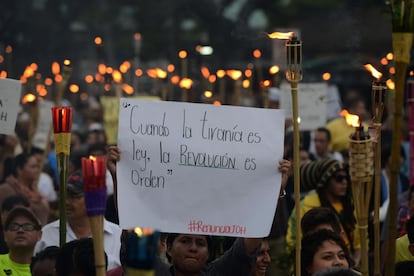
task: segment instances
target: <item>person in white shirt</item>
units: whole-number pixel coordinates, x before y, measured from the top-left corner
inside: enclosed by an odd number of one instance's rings
[[[69,176],[67,187],[66,212],[67,220],[67,227],[66,242],[69,242],[73,240],[92,236],[89,218],[87,215],[83,190],[83,186],[81,172],[78,171]],[[121,265],[119,260],[121,230],[119,226],[104,219],[104,250],[108,257],[108,269],[114,268]],[[59,219],[44,226],[42,230],[43,234],[41,240],[36,244],[35,253],[40,251],[49,246],[58,246],[60,233],[59,228]]]

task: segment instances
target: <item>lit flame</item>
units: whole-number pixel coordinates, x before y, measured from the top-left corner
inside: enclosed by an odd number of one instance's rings
[[[96,161],[96,157],[92,155],[90,155],[89,158],[90,160],[95,161]]]
[[[78,93],[79,91],[79,86],[76,84],[71,84],[69,87],[69,91],[72,93]]]
[[[30,103],[35,101],[36,100],[36,96],[34,94],[30,93],[29,93],[25,95],[22,100],[22,104]]]
[[[86,75],[85,78],[85,82],[88,83],[92,83],[94,79],[92,75]]]
[[[268,34],[268,36],[269,38],[274,39],[291,39],[293,37],[294,33],[292,32],[283,33],[281,32],[272,32],[274,33]]]
[[[210,72],[208,68],[204,66],[201,67],[201,72],[204,78],[208,79],[209,75],[210,77]]]
[[[222,78],[226,75],[225,70],[219,69],[216,73],[217,77]]]
[[[167,78],[167,72],[163,70],[160,68],[156,68],[155,71],[156,69],[156,73],[157,77],[163,79]]]
[[[193,81],[191,79],[187,78],[183,78],[179,83],[180,88],[183,88],[188,90],[189,89],[192,87]]]
[[[366,70],[367,70],[372,73],[371,74],[371,75],[378,80],[382,77],[382,73],[381,73],[377,70],[370,64],[365,64],[364,66]]]
[[[257,59],[261,57],[261,51],[259,49],[255,49],[253,52],[253,57]]]
[[[242,85],[243,88],[249,88],[250,84],[250,81],[248,79],[244,79],[246,80],[243,80]]]
[[[59,63],[55,61],[55,62],[52,63],[51,69],[53,74],[56,75],[60,73],[60,67]]]
[[[122,76],[121,72],[117,70],[113,70],[112,75],[112,79],[113,77],[114,82],[119,83],[123,82],[122,81]]]
[[[340,112],[340,116],[345,117],[346,121],[347,124],[353,127],[359,127],[360,125],[359,116],[352,114],[351,114],[345,109]]]
[[[94,38],[94,43],[97,45],[101,45],[102,43],[102,38],[98,36]]]
[[[147,75],[151,78],[157,78],[157,74],[156,69],[148,69],[147,71]]]
[[[227,72],[226,72],[228,76],[234,80],[237,80],[242,77],[242,72],[239,70],[227,70]]]
[[[279,66],[275,65],[271,66],[269,69],[269,73],[273,75],[279,72],[280,70]]]
[[[134,88],[130,85],[125,83],[123,84],[122,85],[122,89],[126,94],[131,95],[134,93]]]
[[[143,228],[138,227],[134,228],[134,230],[135,234],[139,237],[146,235],[150,235],[154,233],[154,230],[150,228]]]
[[[204,96],[207,98],[211,98],[213,96],[213,92],[208,90],[204,91]]]

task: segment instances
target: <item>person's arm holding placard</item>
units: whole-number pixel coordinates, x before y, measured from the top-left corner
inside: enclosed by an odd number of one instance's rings
[[[236,243],[236,247],[231,249],[225,253],[226,258],[222,258],[213,264],[202,268],[207,270],[226,271],[233,266],[228,264],[236,265],[242,260],[246,260],[251,258],[255,259],[256,254],[261,244],[262,238],[242,238]],[[110,146],[108,150],[107,159],[107,165],[112,175],[114,182],[114,187],[115,203],[116,205],[117,191],[116,164],[120,159],[121,152],[117,146]],[[287,182],[291,168],[291,162],[287,160],[280,160],[278,169],[282,174],[282,178],[280,194],[275,196],[281,196],[287,184]],[[203,235],[176,234],[180,237],[182,236],[187,239],[195,239]],[[174,260],[172,260],[172,261],[174,265]]]

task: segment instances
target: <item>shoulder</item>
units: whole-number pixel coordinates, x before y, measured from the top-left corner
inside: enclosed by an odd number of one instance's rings
[[[305,206],[314,207],[319,207],[320,205],[320,201],[318,193],[314,190],[312,191],[304,197],[303,201],[303,205]]]
[[[109,221],[105,219],[104,220],[104,232],[108,234],[111,234],[116,235],[121,234],[122,230],[118,225]]]
[[[56,229],[59,230],[59,220],[55,220],[55,221],[49,223],[44,226],[43,225],[42,231],[55,231]]]

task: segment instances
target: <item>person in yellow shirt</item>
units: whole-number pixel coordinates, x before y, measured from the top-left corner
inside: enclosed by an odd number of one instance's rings
[[[9,253],[0,255],[0,275],[27,276],[32,275],[30,269],[31,260],[36,242],[40,239],[42,233],[41,230],[41,225],[39,220],[31,210],[25,207],[16,207],[11,210],[6,219],[4,226],[4,235],[5,241],[9,249]]]
[[[396,240],[396,248],[395,263],[406,261],[414,261],[414,217],[412,217],[407,221],[406,226],[407,234],[404,235]]]
[[[322,161],[315,161],[301,166],[300,172],[301,182],[302,186],[310,187],[311,186],[316,187],[316,190],[311,192],[305,196],[301,202],[300,209],[301,218],[305,213],[314,208],[319,207],[325,207],[329,208],[338,216],[342,229],[342,235],[346,244],[353,256],[355,266],[358,267],[360,260],[360,242],[358,230],[356,226],[356,222],[352,200],[352,194],[350,188],[350,183],[346,165],[343,163],[333,159],[327,159]],[[296,210],[293,209],[288,222],[288,229],[286,239],[289,252],[296,247]]]
[[[343,153],[349,149],[349,138],[351,134],[355,132],[355,127],[348,125],[346,121],[345,117],[341,116],[328,122],[326,128],[330,131],[331,135],[331,151]],[[367,131],[369,124],[366,120],[368,113],[365,102],[362,98],[356,98],[349,101],[346,107],[349,113],[355,115],[359,117],[361,121],[365,131]]]

